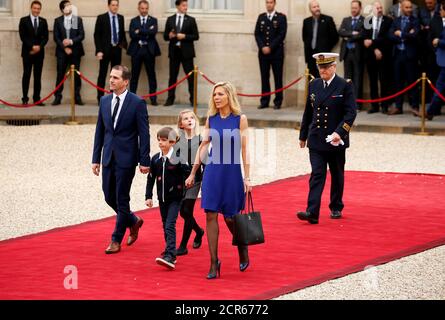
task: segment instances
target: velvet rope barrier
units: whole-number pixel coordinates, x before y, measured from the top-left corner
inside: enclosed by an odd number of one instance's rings
[[[288,89],[296,84],[301,81],[304,77],[305,76],[302,76],[300,77],[284,87],[279,89],[272,92],[265,93],[261,94],[250,94],[238,93],[238,96],[245,97],[262,97],[274,95],[274,94],[282,92]],[[208,82],[213,85],[214,85],[217,83],[213,81],[210,78],[200,71],[201,76]]]
[[[356,102],[361,103],[375,103],[382,102],[393,99],[409,91],[417,85],[421,80],[420,78],[413,83],[401,91],[390,96],[378,99],[370,100],[357,99]]]
[[[161,91],[141,96],[142,99],[144,99],[162,94],[169,91],[178,86],[183,82],[189,78],[193,73],[193,71],[191,71],[185,76],[180,80],[171,86]],[[109,94],[112,92],[98,86],[92,81],[85,77],[81,72],[77,71],[76,71],[80,78],[98,90],[103,92],[107,94]]]
[[[15,108],[29,108],[34,107],[46,101],[58,91],[61,87],[67,80],[70,73],[69,71],[68,74],[67,72],[62,80],[50,94],[44,98],[32,104],[18,104],[10,103],[1,99],[0,100],[0,104]]]
[[[437,95],[437,96],[445,102],[445,98],[441,93],[433,84],[429,78],[428,80],[427,80],[429,84],[432,89]]]

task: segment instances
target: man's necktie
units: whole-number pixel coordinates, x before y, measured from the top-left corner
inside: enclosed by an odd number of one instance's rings
[[[176,33],[179,33],[181,30],[181,23],[182,15],[181,17],[179,14],[177,23],[176,28]]]
[[[380,16],[378,19],[377,17],[377,21],[375,27],[373,31],[373,36],[372,40],[375,40],[377,38],[379,31],[380,18],[381,20]]]
[[[311,47],[314,50],[316,47],[317,42],[318,28],[318,19],[314,19],[313,22],[313,33]]]
[[[352,41],[348,41],[347,44],[346,43],[348,49],[354,49],[355,47],[355,43]],[[357,22],[357,18],[352,18],[352,31],[355,31],[356,24]]]
[[[326,81],[324,81],[324,88],[325,90],[328,86],[328,82]]]
[[[35,17],[34,20],[33,26],[35,34],[37,34],[38,30],[38,20],[36,19],[39,19]]]
[[[408,23],[408,17],[404,16],[403,16],[401,20],[401,32],[404,33],[407,25]],[[396,47],[400,50],[403,51],[406,49],[403,38],[401,41],[401,43]]]
[[[116,24],[116,16],[112,16],[112,33],[113,45],[117,45],[118,43],[117,27]]]
[[[120,103],[120,98],[118,97],[116,97],[116,103],[113,111],[112,118],[113,126],[115,126],[115,122],[117,114],[119,109]]]
[[[146,25],[146,20],[145,16],[142,20],[142,29],[145,29]]]

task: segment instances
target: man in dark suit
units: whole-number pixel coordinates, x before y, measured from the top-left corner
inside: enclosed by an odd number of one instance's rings
[[[110,90],[114,93],[101,98],[95,135],[92,162],[92,170],[95,175],[99,177],[102,157],[103,175],[103,190],[106,202],[117,214],[116,224],[110,245],[105,252],[111,254],[120,252],[123,239],[127,228],[130,228],[130,234],[126,245],[131,245],[137,240],[139,230],[143,223],[142,219],[134,215],[130,209],[130,194],[131,186],[135,173],[135,169],[138,163],[141,173],[148,174],[150,169],[150,141],[148,117],[146,103],[134,94],[127,91],[127,87],[131,78],[131,74],[127,67],[119,65],[113,67],[110,76]]]
[[[418,70],[418,52],[417,47],[418,41],[418,36],[420,29],[419,20],[413,16],[412,2],[408,0],[404,0],[401,4],[402,11],[402,15],[394,21],[389,33],[389,38],[393,44],[394,70],[394,80],[397,93],[407,86],[415,82],[419,75]],[[413,109],[414,115],[419,108],[419,95],[418,88],[414,88],[409,92],[410,100],[410,104]],[[403,114],[403,95],[395,99],[396,106],[388,111],[388,115]]]
[[[136,94],[137,90],[140,73],[142,65],[144,64],[148,78],[150,93],[155,93],[157,89],[157,83],[155,65],[155,61],[156,57],[161,55],[159,45],[156,39],[156,35],[158,31],[158,24],[157,19],[149,15],[149,3],[145,0],[140,0],[138,6],[138,8],[140,15],[132,19],[130,23],[130,33],[131,41],[127,53],[132,57],[132,78],[130,82],[130,91]],[[150,98],[152,105],[158,105],[156,96]]]
[[[388,33],[393,21],[390,17],[383,15],[383,5],[378,1],[373,4],[373,17],[367,22],[370,28],[364,28],[364,35],[365,59],[369,78],[371,99],[377,99],[391,95],[394,92],[391,90],[392,84],[392,45],[388,38]],[[369,114],[379,112],[380,107],[380,103],[372,103],[372,107],[368,111]],[[381,105],[383,114],[387,112],[390,102],[385,100]],[[379,83],[380,85],[380,95],[379,92]]]
[[[304,46],[305,60],[310,72],[314,77],[318,78],[319,74],[317,66],[314,59],[312,58],[313,54],[320,52],[331,52],[339,40],[339,37],[335,23],[332,17],[322,14],[321,13],[319,2],[315,0],[311,0],[309,3],[309,9],[311,12],[312,16],[305,19],[303,23],[302,36]]]
[[[38,102],[42,98],[40,97],[41,89],[41,77],[45,53],[44,48],[48,41],[49,34],[47,20],[39,16],[43,5],[38,1],[33,1],[31,4],[31,14],[21,18],[19,25],[19,33],[22,43],[22,49],[21,54],[23,62],[22,92],[22,103],[27,105],[29,100],[28,95],[30,79],[33,68],[34,68],[34,87],[33,98],[34,102]],[[42,106],[45,104],[41,103],[38,105]]]
[[[271,92],[270,79],[270,72],[271,66],[273,71],[275,83],[275,89],[279,89],[283,88],[284,45],[287,31],[287,19],[285,15],[275,11],[276,0],[266,0],[266,6],[267,12],[260,14],[257,21],[255,31],[255,37],[259,50],[259,59],[262,83],[262,93],[266,93]],[[274,109],[280,109],[283,101],[283,91],[276,94],[274,102]],[[268,108],[271,96],[266,96],[261,98],[259,109]]]
[[[439,75],[435,85],[439,92],[443,95],[445,95],[445,1],[442,1],[440,8],[440,20],[435,18],[431,26],[432,26],[432,45],[436,48],[437,64],[440,69]],[[435,93],[428,108],[427,113],[427,119],[432,120],[434,116],[441,114],[441,108],[444,104],[444,101]]]
[[[351,79],[354,85],[354,93],[357,98],[363,98],[363,81],[364,65],[363,56],[364,52],[363,43],[364,18],[361,14],[362,5],[360,1],[354,0],[351,3],[351,16],[343,19],[339,32],[340,37],[343,38],[340,55],[340,61],[344,61],[344,70],[345,78]]]
[[[436,83],[439,72],[439,68],[437,67],[435,49],[430,41],[431,37],[431,23],[435,17],[440,19],[440,10],[439,5],[436,0],[425,0],[425,7],[421,8],[419,13],[420,29],[419,35],[420,47],[419,53],[420,59],[420,71],[421,73],[425,72],[430,80],[434,83]],[[426,92],[426,100],[430,101],[434,92],[427,85]]]
[[[175,4],[177,9],[177,13],[167,19],[164,34],[164,40],[169,42],[169,53],[170,65],[169,86],[171,86],[177,82],[180,67],[181,63],[186,74],[194,70],[194,62],[193,60],[195,56],[194,41],[199,40],[199,34],[196,20],[192,17],[186,14],[188,9],[188,4],[187,0],[176,0]],[[188,78],[188,83],[190,98],[190,102],[193,106],[194,98],[194,77],[193,75]],[[164,105],[169,106],[173,105],[175,100],[175,95],[176,89],[171,89],[168,94],[168,97]]]
[[[312,171],[310,182],[310,189],[307,208],[305,212],[299,212],[297,215],[300,220],[305,220],[312,224],[318,224],[320,212],[321,198],[325,183],[328,164],[331,175],[331,196],[330,207],[332,219],[341,219],[344,206],[343,201],[345,157],[346,150],[349,146],[349,134],[357,113],[356,99],[351,81],[343,79],[336,75],[336,58],[338,54],[321,53],[314,56],[318,63],[321,78],[310,83],[308,96],[300,130],[300,148],[308,146]]]
[[[125,31],[124,17],[118,13],[119,7],[119,0],[108,0],[108,5],[109,11],[106,13],[98,16],[96,21],[94,33],[94,39],[96,50],[96,56],[100,63],[99,74],[97,83],[99,87],[104,88],[108,72],[109,64],[112,67],[121,63],[122,57],[122,49],[127,49],[127,43]],[[98,103],[104,94],[100,89],[97,92]]]
[[[63,15],[55,19],[54,26],[54,40],[56,44],[57,70],[57,74],[56,85],[61,82],[70,65],[75,65],[76,70],[80,70],[81,57],[85,55],[82,41],[84,40],[85,36],[82,18],[73,15],[71,3],[67,0],[60,1],[59,7]],[[79,105],[83,105],[80,93],[81,87],[81,78],[76,74],[75,79],[75,103]],[[62,100],[63,84],[55,94],[55,99],[52,105],[60,105]]]

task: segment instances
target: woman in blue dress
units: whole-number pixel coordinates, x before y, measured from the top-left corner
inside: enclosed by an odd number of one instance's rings
[[[234,86],[228,82],[219,82],[213,88],[212,95],[210,99],[208,115],[203,135],[203,141],[199,149],[192,172],[186,183],[187,187],[193,186],[195,175],[203,159],[209,155],[204,173],[202,184],[202,196],[201,207],[206,211],[207,229],[207,235],[209,247],[211,264],[207,279],[215,279],[220,276],[221,262],[218,258],[218,239],[219,233],[218,214],[223,214],[225,223],[233,235],[234,221],[233,217],[243,210],[245,202],[245,192],[250,192],[252,188],[250,181],[250,167],[248,147],[248,124],[247,117],[241,114],[241,109]],[[245,272],[249,265],[248,246],[238,246],[239,260],[239,267],[241,272]],[[241,163],[241,154],[244,171],[244,180],[242,174]],[[210,145],[212,149],[209,154]]]

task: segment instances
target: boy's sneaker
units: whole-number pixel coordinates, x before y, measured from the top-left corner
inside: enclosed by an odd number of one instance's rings
[[[175,269],[175,265],[176,259],[173,258],[169,256],[165,256],[161,258],[156,258],[156,263],[167,268],[171,270],[173,270]]]
[[[165,257],[166,254],[164,250],[160,255],[161,257]],[[176,256],[173,260],[173,263],[176,264],[177,263],[177,259]]]

